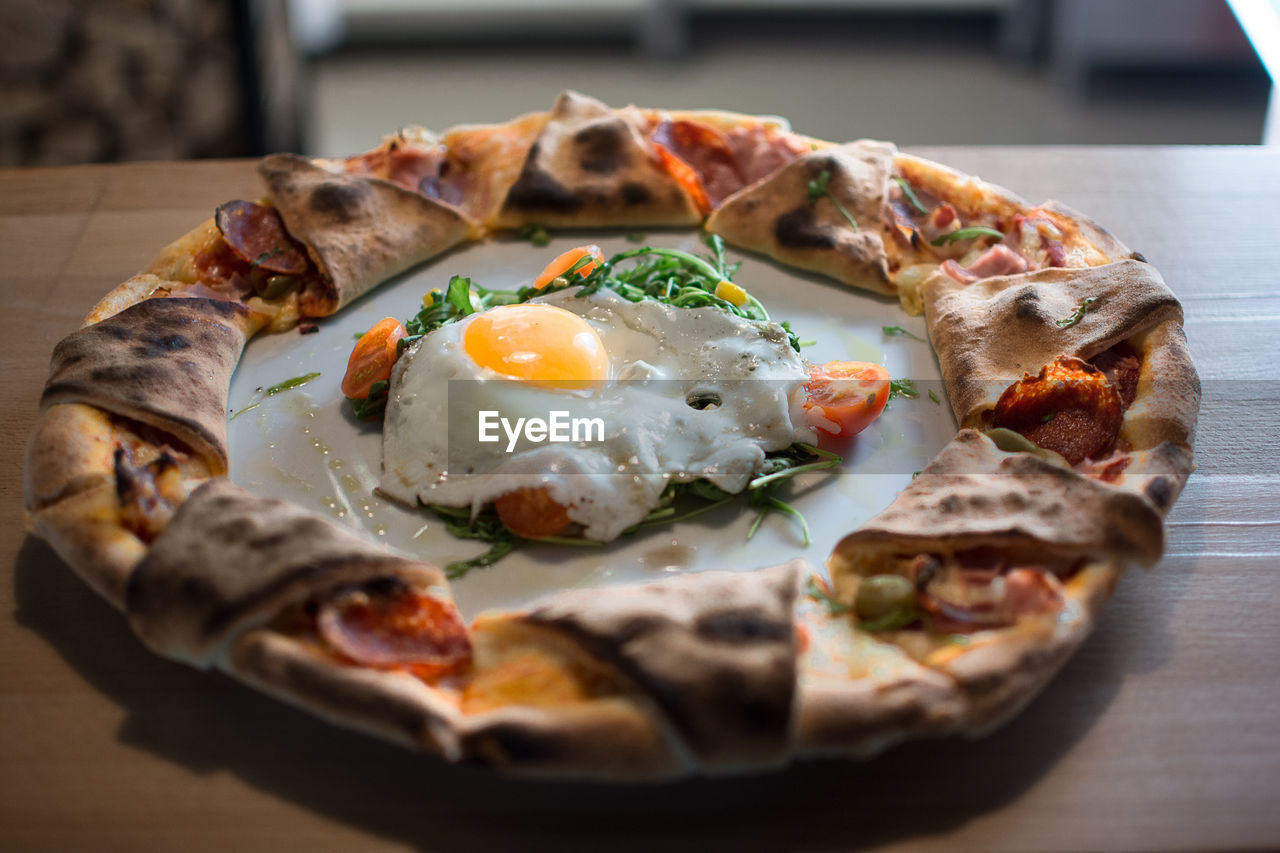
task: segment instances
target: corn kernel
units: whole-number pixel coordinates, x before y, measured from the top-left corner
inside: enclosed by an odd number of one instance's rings
[[[739,286],[727,280],[721,280],[717,286],[715,292],[715,296],[731,303],[736,307],[740,307],[747,303],[748,299],[748,294],[746,290]]]

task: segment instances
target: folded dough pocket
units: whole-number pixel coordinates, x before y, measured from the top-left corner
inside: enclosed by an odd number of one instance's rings
[[[140,422],[174,436],[204,458],[214,474],[226,473],[228,463],[226,409],[229,382],[252,326],[251,312],[242,305],[214,298],[149,298],[68,336],[54,349],[49,379],[40,402],[44,409],[59,403],[87,403],[110,413]]]
[[[377,550],[359,537],[291,504],[254,496],[222,478],[201,485],[185,502],[128,581],[126,609],[135,632],[155,652],[205,669],[217,662],[240,634],[281,619],[294,618],[291,628],[308,635],[334,655],[376,667],[415,663],[434,667],[456,662],[467,655],[465,629],[447,595],[443,574],[433,566]]]

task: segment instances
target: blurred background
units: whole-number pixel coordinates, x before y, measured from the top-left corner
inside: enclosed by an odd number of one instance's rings
[[[788,116],[798,131],[834,140],[874,136],[910,144],[1254,144],[1280,141],[1274,108],[1267,117],[1280,40],[1280,0],[643,0],[0,0],[0,166],[247,156],[278,150],[339,156],[367,149],[403,124],[420,124],[439,130],[455,123],[497,121],[550,106],[558,91],[574,87],[616,106],[709,107]]]

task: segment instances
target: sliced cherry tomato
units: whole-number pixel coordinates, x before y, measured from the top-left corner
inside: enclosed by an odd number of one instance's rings
[[[711,211],[711,203],[701,179],[694,168],[688,163],[662,144],[654,142],[654,148],[658,155],[661,166],[670,175],[682,186],[695,202],[701,212],[706,213]]]
[[[534,288],[539,289],[545,287],[558,277],[562,276],[583,258],[589,256],[593,259],[577,269],[576,273],[582,277],[586,277],[604,260],[602,251],[598,245],[589,245],[575,248],[561,254],[550,263],[537,278],[534,283]]]
[[[710,205],[716,206],[747,183],[729,140],[721,131],[707,124],[685,120],[665,120],[654,126],[650,140],[687,164],[694,171]],[[681,175],[671,172],[679,180]],[[703,207],[704,213],[710,208]]]
[[[811,368],[810,379],[806,386],[806,412],[809,424],[823,434],[837,436],[842,440],[850,438],[863,430],[881,414],[888,400],[890,383],[890,376],[884,367],[870,362],[848,361],[834,361]]]
[[[555,501],[545,487],[518,489],[501,496],[495,502],[495,508],[500,519],[505,526],[518,536],[530,539],[538,539],[556,535],[562,532],[570,523],[566,508]]]
[[[398,354],[397,342],[406,336],[406,330],[396,319],[388,317],[380,321],[361,337],[353,350],[341,387],[344,394],[350,398],[367,398],[374,383],[389,379]]]

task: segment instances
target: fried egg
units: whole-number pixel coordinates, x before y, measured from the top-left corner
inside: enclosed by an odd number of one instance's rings
[[[587,295],[572,287],[516,305],[494,307],[439,328],[419,340],[396,362],[385,416],[383,492],[399,501],[479,509],[503,495],[521,488],[544,487],[588,539],[608,542],[649,515],[668,484],[703,478],[730,493],[740,492],[763,469],[766,454],[815,437],[804,416],[804,386],[809,371],[779,325],[747,320],[715,308],[680,308],[652,300],[632,302],[605,288]],[[601,419],[604,428],[570,442],[537,442],[522,434],[511,443],[501,429],[498,441],[479,441],[480,412],[493,412],[513,425],[520,418],[546,418],[558,410],[572,419]]]

